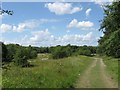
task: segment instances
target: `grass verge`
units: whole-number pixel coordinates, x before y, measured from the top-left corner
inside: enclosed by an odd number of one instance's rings
[[[120,58],[115,58],[104,56],[102,57],[104,62],[106,66],[106,71],[111,75],[111,79],[112,79],[117,82],[120,83],[120,76],[118,81],[118,77],[120,74],[119,70],[118,72],[119,66],[118,64],[120,63]]]

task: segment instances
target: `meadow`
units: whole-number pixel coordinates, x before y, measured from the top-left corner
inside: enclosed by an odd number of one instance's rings
[[[75,84],[78,78],[81,74],[87,67],[92,61],[93,59],[92,57],[82,56],[81,55],[69,57],[61,59],[54,59],[50,58],[50,54],[39,54],[37,58],[35,59],[30,59],[29,61],[31,65],[30,67],[26,67],[22,68],[14,65],[12,62],[9,64],[7,64],[8,69],[3,69],[2,76],[2,87],[9,88],[74,88],[74,84]]]

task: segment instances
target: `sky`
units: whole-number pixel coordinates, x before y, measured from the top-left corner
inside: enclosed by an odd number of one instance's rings
[[[82,46],[80,45],[97,46],[98,44],[98,40],[102,35],[103,37],[103,33],[99,31],[100,26],[100,22],[99,21],[103,19],[104,15],[104,12],[101,3],[93,2],[3,2],[2,4],[2,8],[6,10],[13,10],[13,15],[9,15],[5,14],[1,16],[0,14],[0,19],[2,22],[0,25],[0,32],[1,36],[0,41],[4,42],[5,44],[14,43],[15,43],[26,46],[30,45],[35,46],[48,46],[65,45],[69,44],[73,45],[77,45]]]

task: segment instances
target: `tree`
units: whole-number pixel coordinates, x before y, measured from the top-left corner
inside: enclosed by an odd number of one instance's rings
[[[28,65],[28,63],[26,53],[26,49],[21,47],[18,49],[17,48],[16,54],[14,56],[14,61],[17,66],[19,66],[24,67]]]
[[[9,44],[7,45],[6,45],[8,53],[7,56],[8,61],[12,61],[14,58],[14,54],[15,56],[16,50],[21,46],[17,44]]]
[[[68,57],[68,54],[66,50],[61,46],[59,46],[55,47],[52,51],[52,57],[55,59],[61,58]]]
[[[7,58],[7,54],[8,52],[5,44],[1,42],[0,43],[0,44],[2,52],[2,62],[8,62]]]
[[[92,53],[91,52],[89,48],[87,47],[83,47],[85,46],[81,47],[80,47],[78,52],[80,56],[81,55],[91,56]]]
[[[3,15],[5,13],[9,15],[13,15],[13,11],[9,10],[5,10],[0,8],[0,15]]]
[[[120,1],[116,2],[114,2],[110,5],[106,5],[104,8],[105,15],[103,20],[102,21],[100,31],[102,31],[104,34],[103,38],[102,36],[101,39],[97,42],[99,42],[99,53],[105,54],[109,56],[118,57],[120,57],[119,50],[120,52],[120,40],[119,42],[120,38]]]
[[[36,58],[37,56],[37,52],[38,51],[34,50],[33,46],[32,48],[30,44],[26,51],[27,60],[28,59]]]

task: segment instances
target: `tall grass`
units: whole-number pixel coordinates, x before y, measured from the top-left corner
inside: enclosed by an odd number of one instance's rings
[[[118,72],[119,66],[118,64],[120,63],[120,58],[114,58],[105,56],[104,55],[103,60],[106,65],[106,69],[108,72],[112,77],[111,77],[114,81],[118,82],[119,81],[120,84],[120,79],[118,80],[118,75],[120,75],[119,70]]]
[[[8,70],[3,70],[3,75],[2,80],[3,88],[67,88],[71,87],[72,88],[78,77],[80,73],[82,73],[86,68],[88,65],[88,64],[92,62],[92,58],[91,57],[81,56],[75,56],[62,59],[55,60],[51,59],[46,60],[42,60],[42,57],[40,56],[39,55],[37,59],[32,59],[30,63],[33,65],[32,67],[22,68],[14,66],[11,62],[10,67],[10,69]]]

